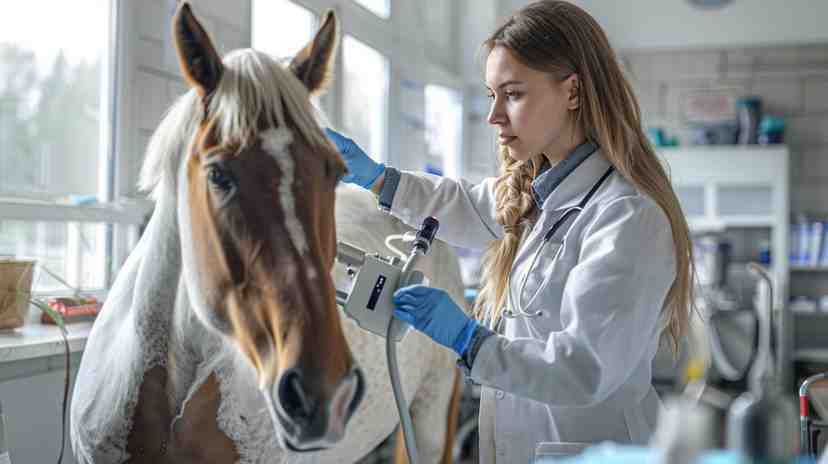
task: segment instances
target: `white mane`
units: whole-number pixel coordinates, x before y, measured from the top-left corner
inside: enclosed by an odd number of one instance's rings
[[[241,49],[230,53],[223,60],[225,68],[219,85],[210,101],[209,114],[215,119],[217,135],[221,141],[236,136],[243,145],[254,142],[248,138],[256,134],[262,120],[269,122],[271,127],[288,127],[312,146],[329,145],[328,141],[314,118],[316,112],[308,103],[309,99],[307,90],[287,69],[266,54],[250,49]],[[139,187],[145,191],[151,191],[154,199],[158,199],[158,188],[165,180],[174,186],[179,157],[185,152],[204,117],[204,107],[196,91],[192,89],[177,99],[165,115],[149,142],[139,181]]]

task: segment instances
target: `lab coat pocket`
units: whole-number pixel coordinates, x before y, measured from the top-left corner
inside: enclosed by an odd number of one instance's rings
[[[543,464],[556,462],[559,459],[566,457],[572,457],[581,454],[585,449],[591,445],[590,443],[570,442],[538,442],[535,447],[534,464]]]
[[[556,280],[562,283],[565,277],[564,273],[559,270],[558,261],[566,242],[551,240],[537,252],[533,258],[528,261],[528,268],[522,272],[525,283],[521,286],[522,290],[520,295],[523,306],[528,309],[532,306],[543,288]]]

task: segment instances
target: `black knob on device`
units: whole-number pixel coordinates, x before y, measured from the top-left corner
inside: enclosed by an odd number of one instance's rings
[[[433,217],[427,217],[422,223],[416,235],[415,242],[415,246],[419,246],[427,250],[431,245],[439,229],[439,221]]]

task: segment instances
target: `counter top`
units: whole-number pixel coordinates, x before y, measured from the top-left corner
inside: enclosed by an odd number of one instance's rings
[[[43,324],[36,322],[29,322],[18,329],[0,331],[0,363],[6,363],[64,354],[65,347],[58,326]],[[83,351],[87,338],[91,330],[93,322],[74,322],[66,325],[70,349],[72,353]]]

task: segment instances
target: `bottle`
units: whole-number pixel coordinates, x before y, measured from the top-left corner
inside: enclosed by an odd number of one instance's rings
[[[740,98],[737,102],[737,114],[739,130],[738,141],[739,145],[758,144],[758,132],[762,108],[762,103],[761,98],[754,96]]]
[[[10,453],[8,448],[8,444],[6,439],[5,426],[5,420],[2,408],[2,404],[0,402],[0,464],[11,464]]]

